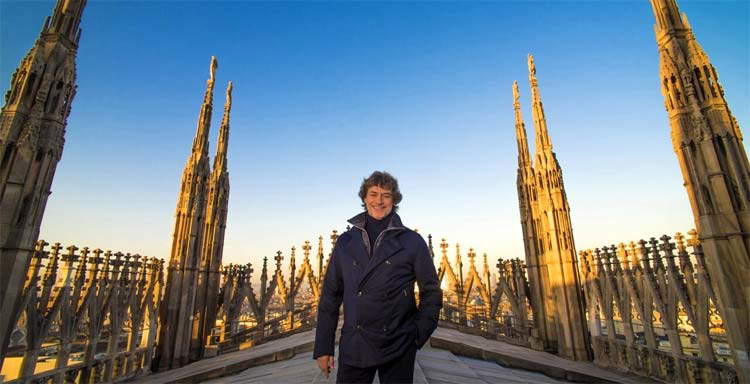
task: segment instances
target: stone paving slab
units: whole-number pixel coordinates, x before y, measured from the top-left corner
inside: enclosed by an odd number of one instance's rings
[[[200,383],[211,379],[235,374],[253,367],[284,360],[288,360],[298,354],[313,351],[315,333],[314,330],[291,335],[285,338],[258,345],[244,350],[220,355],[216,357],[204,359],[190,364],[180,368],[144,376],[135,379],[132,383],[151,383],[155,384],[178,383]]]
[[[634,384],[655,383],[652,380],[642,377],[600,368],[589,362],[568,360],[552,354],[481,337],[467,334],[451,329],[439,327],[432,335],[430,342],[433,347],[447,350],[459,356],[463,356],[481,360],[492,361],[504,366],[542,373],[552,378],[578,382],[600,383],[604,382]]]
[[[581,382],[615,382],[631,384],[649,382],[646,378],[631,376],[599,368],[590,362],[577,362],[564,359],[551,354],[459,332],[460,331],[439,327],[432,336],[429,345],[419,351],[415,368],[415,383],[459,383],[528,382],[551,383],[559,382],[550,378]],[[197,383],[222,378],[215,383],[269,383],[274,384],[300,382],[311,383],[333,383],[336,371],[327,380],[318,369],[312,358],[315,330],[296,334],[240,351],[225,354],[193,363],[181,368],[140,377],[130,382],[162,384],[171,383]],[[502,366],[491,366],[496,363]]]
[[[434,383],[447,382],[467,384],[487,384],[485,381],[452,353],[448,351],[427,347],[418,351],[417,358],[417,363],[422,369],[428,383]]]
[[[494,362],[475,359],[459,356],[458,359],[465,363],[468,367],[476,372],[485,382],[490,383],[524,384],[528,383],[549,384],[568,383],[568,381],[551,378],[541,373],[504,367]]]
[[[428,346],[418,351],[414,370],[414,384],[442,384],[446,383],[475,384],[504,383],[515,384],[528,383],[551,384],[564,383],[538,373],[504,367],[492,362],[456,356],[448,351],[432,348]],[[336,368],[327,379],[321,373],[312,359],[312,352],[297,355],[291,359],[251,368],[235,375],[207,381],[208,384],[303,384],[311,383],[315,384],[336,383]],[[376,374],[373,384],[380,384]]]
[[[312,358],[312,352],[308,352],[297,355],[289,360],[272,363],[261,366],[251,368],[232,376],[223,377],[205,382],[209,384],[240,384],[238,383],[255,384],[295,384],[310,383],[314,384],[335,383],[337,373],[338,361],[333,370],[327,379],[318,368],[316,363]],[[420,365],[415,363],[414,384],[428,384]],[[379,384],[378,376],[376,374],[373,384]]]

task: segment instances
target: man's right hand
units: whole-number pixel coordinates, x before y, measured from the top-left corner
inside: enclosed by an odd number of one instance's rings
[[[326,378],[328,378],[330,373],[334,367],[334,356],[330,355],[324,355],[317,358],[317,360],[320,370],[322,371]]]

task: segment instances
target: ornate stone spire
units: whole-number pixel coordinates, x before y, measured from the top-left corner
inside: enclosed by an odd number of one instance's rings
[[[689,27],[681,15],[675,0],[650,0],[656,20],[655,29],[656,33],[685,32]]]
[[[587,359],[589,355],[588,339],[585,329],[583,298],[578,289],[579,281],[576,256],[568,203],[564,187],[562,172],[552,148],[536,76],[536,69],[533,56],[528,55],[529,78],[532,96],[532,112],[535,130],[535,160],[533,165],[523,166],[521,157],[522,145],[519,138],[519,166],[517,182],[520,212],[529,277],[532,293],[532,304],[534,308],[535,324],[539,325],[542,348],[555,348],[561,356],[577,360]],[[522,124],[517,88],[514,87],[517,136]]]
[[[37,39],[12,76],[0,117],[0,212],[0,301],[0,366],[6,353],[9,339],[16,322],[15,314],[20,313],[20,300],[26,274],[34,246],[38,238],[40,228],[57,165],[62,155],[68,118],[76,91],[76,65],[77,43],[80,36],[79,26],[86,0],[59,0]]]
[[[696,39],[685,15],[681,15],[675,0],[651,0],[656,23],[654,27],[660,60],[660,85],[671,129],[671,140],[681,170],[710,275],[720,298],[718,306],[723,319],[740,382],[750,382],[750,280],[746,277],[750,259],[750,168],[739,125],[730,110],[718,79],[718,72]]]
[[[538,89],[538,84],[536,76],[536,69],[533,57],[530,53],[528,59],[529,81],[531,86],[532,106],[532,115],[535,131],[535,150],[537,155],[543,152],[549,152],[552,150],[552,146],[549,136],[542,101]]]
[[[193,337],[191,341],[191,360],[200,359],[203,355],[205,344],[215,325],[218,308],[218,295],[220,276],[220,272],[223,256],[223,247],[228,213],[229,185],[229,175],[227,171],[227,156],[229,137],[229,115],[231,110],[232,92],[233,87],[230,80],[227,88],[223,119],[219,132],[217,150],[212,171],[206,188],[206,198],[205,219],[202,242],[202,250],[197,292],[194,313]]]
[[[210,171],[208,152],[208,137],[210,126],[215,71],[218,65],[215,57],[211,57],[210,76],[200,111],[198,125],[191,153],[184,168],[175,216],[175,221],[169,271],[161,312],[158,357],[159,369],[169,369],[182,366],[199,357],[203,342],[199,324],[203,316],[196,316],[194,312],[203,310],[206,302],[205,290],[206,280],[204,275],[199,288],[199,276],[209,270],[210,262],[206,253],[214,250],[207,251],[207,243],[212,244],[213,237],[207,241],[204,237],[208,230],[207,225],[218,221],[207,221],[206,213]]]
[[[218,170],[225,173],[227,170],[227,158],[230,124],[230,116],[232,100],[232,94],[233,86],[231,81],[229,81],[226,93],[226,99],[222,121],[219,133],[216,155],[214,159],[214,172]]]
[[[79,27],[84,7],[88,0],[59,0],[53,12],[52,16],[47,18],[41,34],[57,34],[65,38],[77,46],[80,37],[81,30]]]
[[[518,162],[519,168],[523,167],[530,166],[531,162],[529,154],[525,125],[523,121],[520,105],[520,99],[517,80],[513,82],[513,102],[515,117],[515,126],[518,150]]]
[[[193,144],[193,152],[208,156],[208,136],[210,129],[210,125],[213,107],[213,94],[215,79],[215,72],[218,67],[218,60],[212,55],[210,65],[210,76],[207,82],[207,87],[204,96],[203,103],[201,107],[198,120],[196,133]]]
[[[517,187],[520,218],[523,236],[525,255],[529,271],[529,281],[532,294],[530,298],[536,326],[539,334],[535,341],[535,348],[539,349],[552,348],[552,343],[555,339],[553,318],[547,315],[549,305],[543,298],[547,291],[546,287],[548,280],[540,249],[538,213],[539,209],[536,181],[536,177],[529,154],[525,129],[520,110],[520,99],[517,82],[513,82],[515,123],[518,152]],[[499,262],[498,266],[501,276],[504,271]]]

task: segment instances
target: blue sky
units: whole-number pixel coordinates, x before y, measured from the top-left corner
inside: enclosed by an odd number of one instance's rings
[[[211,142],[213,154],[227,80],[235,83],[229,155],[231,190],[224,262],[252,262],[310,240],[345,227],[345,220],[361,210],[356,194],[362,178],[374,170],[388,170],[399,179],[404,196],[400,212],[406,225],[490,255],[490,259],[524,257],[516,194],[516,158],[511,85],[518,79],[527,131],[533,144],[526,53],[533,53],[553,145],[563,169],[578,250],[692,228],[691,213],[669,137],[669,127],[658,82],[658,57],[653,31],[653,15],[648,1],[416,2],[251,2],[89,1],[82,24],[83,32],[78,58],[78,90],[69,121],[64,155],[58,166],[40,236],[51,242],[105,248],[168,258],[180,176],[192,142],[211,55],[219,59]],[[679,1],[718,72],[732,111],[747,134],[750,99],[749,93],[750,1]],[[32,44],[54,3],[50,1],[0,1],[0,89],[6,91],[13,71]]]

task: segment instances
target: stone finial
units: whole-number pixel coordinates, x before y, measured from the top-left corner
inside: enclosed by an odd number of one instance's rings
[[[658,271],[658,270],[663,269],[663,263],[661,259],[661,256],[659,252],[659,242],[655,237],[651,237],[648,242],[650,246],[651,250],[650,249],[651,258],[653,265],[654,269]]]
[[[615,252],[617,247],[613,244],[610,247],[604,246],[601,247],[604,261],[603,264],[607,273],[612,273],[614,268],[613,268],[616,263],[617,265],[617,260]]]
[[[689,245],[694,247],[695,245],[699,243],[699,241],[698,232],[694,229],[690,229],[692,230],[688,231],[688,234],[690,237],[688,241],[688,243]]]
[[[309,259],[309,255],[310,251],[312,248],[309,241],[308,242],[307,239],[302,247],[304,256],[304,260],[307,261]]]
[[[432,239],[432,235],[430,234],[428,234],[428,247],[430,254],[430,255],[434,260],[434,253]]]
[[[55,243],[51,248],[50,259],[46,266],[43,281],[44,286],[50,286],[54,285],[58,268],[58,263],[60,256],[60,251],[62,247],[60,243]]]
[[[449,246],[449,245],[444,237],[443,239],[442,237],[440,245],[441,251],[443,258],[447,258],[447,250]]]
[[[65,262],[65,273],[63,285],[66,287],[71,287],[73,268],[73,264],[78,258],[75,252],[79,249],[75,245],[71,245],[66,248],[68,253],[62,257]]]
[[[596,261],[597,271],[601,273],[601,271],[602,273],[604,268],[602,260],[602,250],[599,248],[595,248],[594,251],[594,260]]]
[[[266,276],[267,274],[267,263],[268,259],[267,256],[264,256],[263,261],[262,271],[261,272],[263,276]],[[280,256],[279,254],[278,256]]]
[[[91,252],[94,254],[93,260],[95,264],[96,267],[104,262],[104,260],[101,256],[104,251],[98,247]]]
[[[528,54],[527,57],[527,62],[529,74],[530,77],[535,77],[536,73],[536,69],[533,56],[532,54]]]
[[[119,271],[121,266],[123,265],[122,259],[124,255],[122,252],[117,251],[113,254],[110,254],[114,256],[114,259],[112,263],[113,266],[115,271]]]
[[[278,251],[277,251],[276,255],[274,258],[276,262],[276,268],[279,269],[281,268],[281,264],[283,260],[282,252],[280,250]]]
[[[621,242],[620,242],[617,247],[617,255],[619,260],[621,264],[625,269],[629,269],[630,267],[630,260],[627,253],[627,249],[625,243]]]
[[[334,229],[333,231],[332,229],[332,233],[330,236],[332,243],[332,247],[335,247],[335,245],[339,236],[337,232],[338,231]],[[349,230],[349,228],[347,225],[347,230]]]
[[[232,98],[233,85],[232,81],[228,81],[225,98],[225,110],[231,108]]]
[[[133,256],[129,253],[125,253],[123,256],[124,258],[122,272],[120,276],[120,279],[125,285],[128,281],[128,276],[131,272],[132,266],[130,260]],[[136,272],[135,270],[132,272]]]
[[[678,251],[682,252],[683,251],[685,250],[685,239],[684,235],[680,232],[676,232],[674,237],[675,241]]]
[[[675,244],[670,241],[671,237],[667,235],[660,236],[661,243],[659,247],[664,253],[664,256],[667,261],[668,265],[671,269],[676,269],[674,259],[677,255],[674,254]]]
[[[210,76],[209,81],[213,82],[215,79],[215,74],[216,70],[218,67],[218,61],[215,56],[211,56],[209,72],[210,72]]]
[[[76,272],[76,280],[82,280],[87,270],[88,258],[90,251],[88,247],[84,247],[81,249],[81,253],[79,261]]]
[[[634,241],[630,241],[628,245],[628,253],[630,260],[630,264],[631,268],[637,268],[639,265],[639,260],[637,256],[638,252],[638,248],[635,242]]]
[[[649,262],[649,254],[650,250],[647,246],[648,242],[642,239],[638,241],[639,246],[638,247],[641,259],[641,263],[644,269],[651,269]]]

